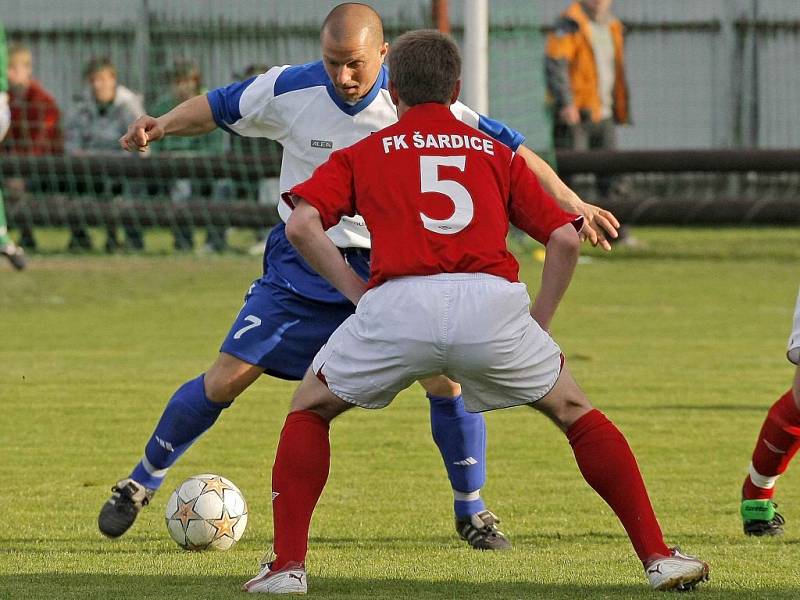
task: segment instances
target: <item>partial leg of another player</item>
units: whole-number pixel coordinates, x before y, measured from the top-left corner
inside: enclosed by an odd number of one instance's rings
[[[292,400],[292,406],[281,433],[272,473],[272,501],[274,530],[273,557],[265,559],[258,574],[243,585],[242,590],[253,593],[305,593],[307,589],[305,565],[310,523],[316,505],[327,481],[330,464],[329,422],[353,406],[334,395],[309,368]]]
[[[652,587],[659,590],[676,589],[681,590],[688,589],[708,578],[709,566],[701,560],[681,554],[678,548],[668,548],[665,543],[635,458],[624,436],[602,412],[593,408],[572,377],[565,365],[554,388],[541,399],[530,405],[551,419],[567,436],[579,468],[585,480],[606,502],[622,523],[643,566]]]
[[[25,255],[23,249],[15,244],[8,235],[4,203],[2,192],[0,192],[0,255],[4,255],[15,269],[20,270],[24,269],[26,265]]]
[[[467,413],[461,393],[461,386],[441,375],[421,380],[420,384],[425,388],[430,405],[430,415],[432,436],[440,451],[454,495],[455,528],[460,537],[474,548],[484,550],[510,550],[511,545],[506,536],[497,528],[500,521],[495,514],[487,509],[480,494],[486,480],[486,427],[484,418],[480,413]]]
[[[98,520],[100,531],[110,537],[118,537],[128,530],[143,507],[147,505],[155,492],[161,485],[169,469],[198,438],[214,424],[222,411],[263,373],[263,367],[250,364],[226,353],[220,353],[217,359],[207,372],[183,384],[171,397],[145,447],[144,454],[127,479],[120,480],[112,489],[112,495],[102,507]]]
[[[793,387],[780,397],[769,410],[760,431],[752,456],[748,474],[744,481],[742,492],[741,512],[744,534],[755,536],[771,536],[783,534],[785,521],[782,515],[776,511],[776,505],[773,501],[776,483],[800,448],[800,366],[795,371]]]

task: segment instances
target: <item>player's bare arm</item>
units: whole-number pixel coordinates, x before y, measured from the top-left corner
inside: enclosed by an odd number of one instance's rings
[[[610,238],[617,238],[620,224],[614,215],[609,211],[585,202],[561,180],[549,164],[527,147],[521,144],[517,150],[517,154],[524,159],[530,170],[536,175],[543,187],[558,203],[561,208],[568,212],[582,215],[584,219],[584,226],[581,233],[588,239],[593,246],[600,245],[606,252],[611,250]]]
[[[546,245],[546,256],[543,268],[540,288],[531,308],[531,315],[544,330],[549,330],[550,324],[558,306],[570,283],[580,252],[580,239],[572,224],[566,224],[553,231]]]
[[[313,269],[326,279],[355,305],[366,290],[366,285],[347,264],[338,249],[324,231],[319,213],[315,207],[296,196],[293,196],[294,209],[286,224],[286,237]]]
[[[149,142],[157,141],[168,135],[187,136],[203,135],[213,130],[217,127],[206,94],[201,94],[183,102],[167,113],[157,118],[149,115],[145,115],[135,120],[129,127],[125,135],[120,138],[119,142],[122,148],[128,151],[145,152]]]

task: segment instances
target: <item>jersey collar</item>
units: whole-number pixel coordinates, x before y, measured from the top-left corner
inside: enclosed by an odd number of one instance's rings
[[[402,116],[401,121],[410,120],[415,120],[439,119],[443,118],[448,119],[456,119],[452,113],[449,106],[433,102],[416,105],[408,109]]]
[[[328,79],[326,86],[327,91],[331,99],[341,111],[351,116],[356,115],[370,105],[377,96],[381,89],[388,89],[388,73],[386,67],[382,66],[377,78],[369,92],[355,104],[349,104],[340,98],[336,93],[333,83]]]

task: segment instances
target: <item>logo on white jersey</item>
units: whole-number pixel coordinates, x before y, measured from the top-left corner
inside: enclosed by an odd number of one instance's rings
[[[462,460],[453,463],[454,465],[463,466],[472,466],[478,464],[477,460],[471,456],[470,456]]]
[[[311,139],[311,147],[316,148],[329,149],[333,149],[333,142],[326,140],[319,140]]]

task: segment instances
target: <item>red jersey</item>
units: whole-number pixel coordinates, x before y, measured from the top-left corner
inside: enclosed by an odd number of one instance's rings
[[[318,209],[324,229],[335,226],[342,216],[362,215],[370,232],[372,245],[370,287],[374,287],[391,278],[444,273],[487,273],[517,282],[519,265],[505,244],[510,222],[544,244],[554,230],[568,223],[580,228],[582,217],[564,212],[543,189],[524,161],[509,148],[456,119],[446,105],[427,103],[410,108],[397,123],[373,134],[348,148],[332,153],[328,161],[317,168],[310,179],[293,187],[290,193],[302,198]]]

